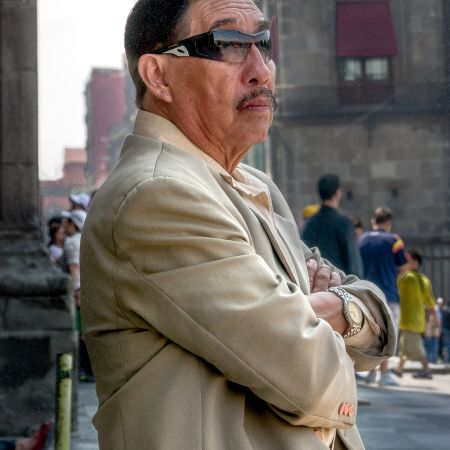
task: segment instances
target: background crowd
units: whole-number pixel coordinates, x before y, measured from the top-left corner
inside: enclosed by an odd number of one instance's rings
[[[376,370],[372,370],[365,379],[369,383],[377,383],[381,386],[395,386],[399,384],[398,379],[402,377],[406,360],[419,361],[423,367],[412,376],[416,378],[433,379],[428,364],[442,362],[448,365],[450,352],[450,304],[441,298],[435,298],[430,280],[426,275],[420,272],[423,256],[419,251],[407,247],[400,236],[393,232],[394,213],[389,207],[380,206],[375,209],[370,220],[371,227],[365,231],[361,217],[348,217],[339,210],[343,192],[339,177],[334,174],[326,174],[318,179],[317,188],[320,204],[307,205],[302,211],[299,226],[302,238],[308,246],[318,248],[322,256],[347,273],[351,273],[375,283],[385,295],[399,331],[398,366],[390,371],[387,360],[380,364],[379,377]]]
[[[81,193],[69,195],[69,209],[58,216],[53,217],[47,222],[49,240],[48,247],[50,258],[57,268],[70,275],[72,281],[75,310],[75,326],[79,336],[78,373],[80,381],[93,381],[94,379],[89,357],[83,337],[80,310],[80,273],[79,269],[80,259],[80,247],[81,235],[89,206],[94,193],[90,194]]]

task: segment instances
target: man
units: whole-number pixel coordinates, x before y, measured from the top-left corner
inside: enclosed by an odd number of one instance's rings
[[[326,174],[319,178],[317,185],[319,196],[321,200],[321,206],[319,212],[309,219],[305,224],[302,235],[303,241],[310,247],[318,247],[323,258],[328,260],[334,265],[346,273],[362,276],[362,267],[361,258],[357,244],[354,227],[350,219],[346,217],[338,211],[342,196],[342,190],[339,177],[334,174]]]
[[[399,322],[399,298],[396,281],[398,274],[404,272],[408,267],[408,262],[404,250],[404,244],[400,237],[396,234],[391,233],[392,227],[393,213],[391,209],[386,207],[379,207],[374,210],[372,221],[372,230],[364,233],[359,239],[359,243],[363,264],[364,274],[364,278],[373,282],[382,290],[388,300],[388,304],[393,314],[395,325],[398,330]],[[382,386],[395,386],[399,384],[388,370],[388,361],[384,360],[380,365],[380,377],[379,384]],[[366,380],[370,383],[376,382],[376,371],[372,370]]]
[[[425,313],[426,309],[432,314],[434,314],[435,300],[432,291],[431,282],[427,276],[419,272],[422,262],[422,256],[418,251],[414,250],[409,252],[410,260],[408,264],[408,270],[401,276],[397,280],[400,302],[400,333],[399,352],[400,360],[395,372],[401,378],[404,366],[407,360],[420,361],[422,365],[422,370],[412,375],[416,378],[432,379],[432,375],[429,367],[422,336],[425,331],[426,319]]]
[[[118,165],[92,201],[82,240],[81,268],[82,309],[87,341],[96,377],[99,409],[94,419],[102,449],[133,450],[321,449],[364,448],[354,425],[356,396],[353,363],[367,370],[394,351],[392,320],[381,292],[374,285],[339,272],[301,244],[294,219],[279,191],[265,175],[238,162],[254,143],[265,140],[273,116],[275,69],[270,53],[270,35],[267,22],[252,0],[217,0],[173,1],[139,0],[129,15],[124,36],[129,69],[135,84],[139,111],[133,134],[126,139]]]
[[[83,335],[82,328],[80,310],[80,245],[81,237],[87,213],[81,209],[73,209],[72,211],[63,211],[63,226],[66,236],[63,248],[63,268],[71,275],[74,292],[76,323],[76,328],[78,332],[79,343],[78,368],[80,381],[93,381],[93,377],[92,370]]]
[[[364,232],[364,227],[362,222],[360,218],[356,216],[353,216],[351,220],[352,220],[353,225],[356,237],[357,241]]]
[[[79,268],[81,235],[86,217],[86,211],[79,209],[75,209],[70,211],[64,211],[62,215],[62,227],[66,237],[63,246],[63,264],[65,269],[71,276],[77,304],[79,304],[80,276]]]

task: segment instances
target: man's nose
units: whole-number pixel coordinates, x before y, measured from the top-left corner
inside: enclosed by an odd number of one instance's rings
[[[268,65],[264,60],[263,55],[254,43],[249,50],[245,64],[247,69],[246,74],[247,80],[248,78],[248,83],[256,85],[263,85],[267,84],[273,74]]]

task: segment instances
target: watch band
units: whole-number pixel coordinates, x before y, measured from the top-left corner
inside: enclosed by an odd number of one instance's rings
[[[347,332],[343,334],[343,338],[348,338],[353,336],[357,334],[362,328],[363,320],[359,323],[355,323],[349,313],[349,303],[353,300],[351,295],[348,292],[341,288],[336,287],[332,287],[327,289],[328,292],[331,292],[337,296],[342,300],[343,306],[343,313],[350,327]]]

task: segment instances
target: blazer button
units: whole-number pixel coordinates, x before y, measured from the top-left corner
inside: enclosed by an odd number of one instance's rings
[[[316,428],[315,427],[314,432],[319,439],[322,440],[323,440],[323,436],[322,432],[319,428]]]
[[[353,417],[355,412],[355,406],[352,404],[350,404],[349,407],[349,417]]]

